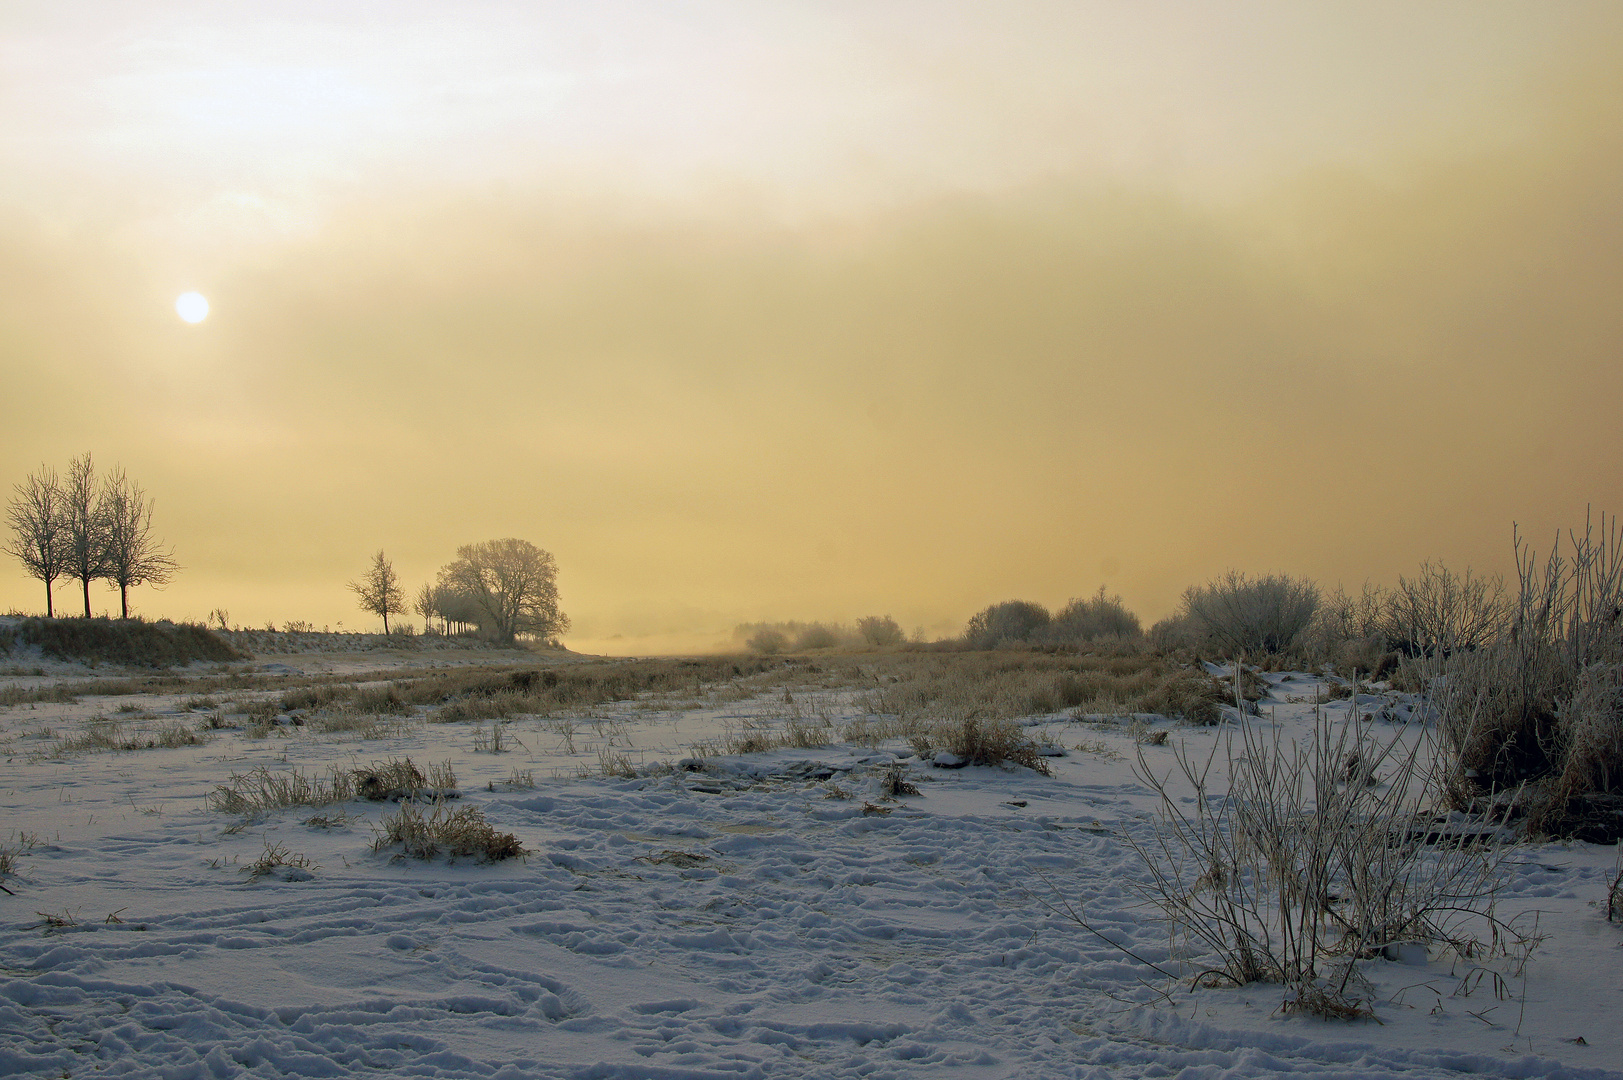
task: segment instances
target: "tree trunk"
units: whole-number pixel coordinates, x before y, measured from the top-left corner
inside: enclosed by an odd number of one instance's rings
[[[89,578],[87,577],[82,580],[84,605],[84,617],[88,619],[91,617],[91,604],[89,594]]]
[[[127,591],[128,586],[125,584],[120,584],[121,594],[121,619],[126,620],[129,618],[128,612]]]
[[[383,614],[383,621],[385,636],[388,636],[389,632],[387,615],[389,614],[386,609]]]
[[[52,595],[52,582],[48,580],[45,584],[47,595],[47,619],[54,618],[54,613]]]

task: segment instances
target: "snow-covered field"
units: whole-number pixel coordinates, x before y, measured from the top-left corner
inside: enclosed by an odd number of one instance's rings
[[[488,753],[491,724],[394,721],[365,738],[279,722],[266,736],[226,725],[200,746],[64,753],[60,744],[104,718],[127,733],[199,726],[226,706],[179,691],[0,707],[0,840],[17,853],[0,900],[0,1075],[59,1076],[822,1077],[1456,1076],[1591,1077],[1623,1075],[1623,925],[1605,922],[1602,906],[1619,853],[1587,844],[1524,846],[1513,853],[1497,914],[1543,937],[1527,964],[1440,954],[1362,963],[1375,992],[1375,1021],[1331,1022],[1281,1014],[1279,985],[1193,990],[1146,965],[1175,963],[1165,927],[1138,890],[1147,874],[1123,836],[1152,836],[1157,799],[1132,773],[1135,740],[1126,723],[1045,716],[1028,721],[1068,751],[1049,778],[1017,768],[932,769],[899,740],[704,758],[703,769],[661,769],[747,723],[775,726],[814,712],[840,725],[864,715],[858,692],[777,686],[689,700],[623,702],[504,726],[509,753]],[[372,851],[373,827],[395,807],[370,802],[275,811],[245,822],[205,805],[213,787],[257,767],[315,773],[409,756],[417,764],[451,762],[463,797],[532,853],[503,863],[417,861]],[[1299,739],[1313,731],[1315,681],[1274,675],[1258,721]],[[303,674],[385,668],[388,658],[279,655],[250,665],[287,682],[238,696],[275,700]],[[1179,743],[1202,755],[1222,733],[1158,721],[1171,740],[1143,748],[1150,766],[1165,772]],[[275,845],[313,864],[251,880],[244,868]],[[897,762],[921,794],[886,799],[880,783]],[[22,667],[0,685],[36,688],[68,673]],[[641,766],[636,779],[602,775],[613,753]],[[1063,913],[1082,913],[1097,935]]]

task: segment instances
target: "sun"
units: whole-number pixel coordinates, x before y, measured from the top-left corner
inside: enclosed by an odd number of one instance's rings
[[[209,312],[209,304],[207,299],[198,292],[186,292],[178,297],[175,302],[175,309],[180,318],[189,324],[195,324],[204,320]]]

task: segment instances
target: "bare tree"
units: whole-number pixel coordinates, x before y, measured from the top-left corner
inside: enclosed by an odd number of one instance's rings
[[[67,533],[66,512],[57,473],[44,465],[39,472],[31,475],[22,483],[15,486],[16,496],[8,508],[7,517],[14,537],[3,550],[22,562],[29,575],[45,583],[47,598],[47,618],[54,617],[52,589],[55,580],[65,573],[67,560],[66,539]]]
[[[92,456],[87,453],[70,461],[66,478],[62,484],[62,496],[65,514],[65,546],[66,554],[65,575],[79,581],[82,587],[85,618],[91,617],[89,584],[93,580],[107,576],[106,509],[102,491],[96,480]]]
[[[389,634],[388,619],[389,614],[403,614],[407,611],[404,592],[399,583],[399,579],[381,548],[375,555],[370,569],[361,580],[348,583],[348,588],[355,592],[364,611],[382,616],[385,634]]]
[[[443,617],[436,599],[436,593],[433,585],[425,582],[419,590],[414,603],[414,609],[424,620],[425,632],[432,633],[436,630],[435,623]]]
[[[129,480],[121,468],[115,468],[105,480],[100,498],[103,517],[105,556],[105,577],[119,588],[121,596],[121,618],[128,619],[128,588],[142,584],[163,585],[168,583],[178,566],[172,555],[152,533],[153,500],[147,498],[143,489]]]
[[[468,600],[479,613],[481,623],[499,640],[512,643],[520,633],[550,637],[568,630],[569,618],[559,610],[554,556],[526,541],[509,538],[459,547],[456,559],[440,571],[439,586]]]

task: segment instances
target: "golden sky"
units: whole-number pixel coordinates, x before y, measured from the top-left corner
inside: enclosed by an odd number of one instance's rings
[[[145,484],[184,570],[169,588],[131,596],[144,615],[373,627],[344,588],[381,546],[413,590],[465,542],[517,535],[555,553],[574,648],[628,653],[705,647],[752,619],[842,619],[879,612],[944,635],[988,603],[1020,596],[1055,606],[1106,584],[1149,622],[1169,612],[1184,588],[1231,568],[1388,583],[1428,558],[1505,571],[1514,521],[1545,549],[1554,530],[1623,504],[1623,4],[1558,2],[1296,3],[625,0],[579,4],[9,2],[0,19],[0,488],[87,450]],[[42,609],[40,587],[11,562],[0,574],[0,608]],[[174,297],[193,288],[210,297],[210,318],[193,327],[175,316]]]

